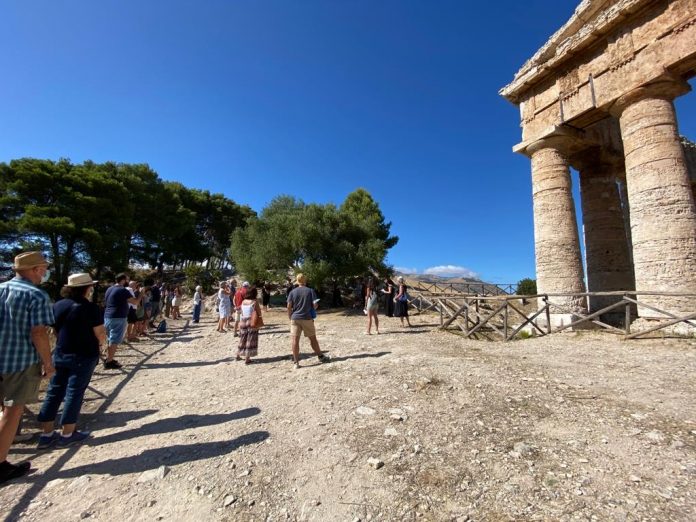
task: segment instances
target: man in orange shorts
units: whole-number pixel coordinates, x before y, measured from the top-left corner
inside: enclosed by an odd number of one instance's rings
[[[301,333],[304,333],[305,337],[309,338],[312,349],[317,356],[320,362],[329,362],[330,358],[321,351],[316,335],[313,316],[313,311],[317,308],[318,299],[314,290],[306,286],[306,279],[305,275],[300,273],[296,276],[296,281],[299,286],[293,289],[289,294],[287,300],[287,308],[290,321],[291,345],[294,365],[295,369],[299,369],[299,345]]]

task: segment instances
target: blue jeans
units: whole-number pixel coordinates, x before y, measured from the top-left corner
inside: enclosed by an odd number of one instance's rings
[[[51,379],[39,414],[37,418],[38,422],[47,422],[54,421],[61,403],[65,400],[60,425],[75,424],[78,418],[85,392],[98,361],[98,357],[84,357],[71,354],[64,354],[54,353],[53,360],[56,372]]]
[[[200,318],[201,306],[200,302],[199,304],[194,305],[193,310],[193,321],[195,322],[199,322]]]

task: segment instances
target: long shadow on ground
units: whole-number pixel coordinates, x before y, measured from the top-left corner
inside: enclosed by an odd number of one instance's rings
[[[29,504],[53,477],[59,474],[62,468],[75,454],[79,449],[79,445],[67,449],[58,459],[48,466],[43,475],[35,478],[30,476],[28,480],[21,482],[31,482],[31,487],[20,496],[10,512],[6,514],[5,520],[16,520]],[[157,348],[138,362],[131,368],[123,368],[118,371],[124,377],[113,389],[99,409],[94,412],[94,416],[103,415],[141,367],[149,360],[166,349],[173,343],[181,339],[188,329],[189,325],[188,320],[177,333],[161,335],[151,340],[162,345]]]
[[[164,363],[159,364],[155,363],[151,364],[146,364],[142,365],[142,369],[146,370],[151,369],[164,369],[187,368],[194,367],[209,366],[216,365],[221,363],[230,362],[235,359],[231,357],[226,358],[214,361],[206,361],[186,362]]]
[[[191,414],[173,418],[160,419],[139,427],[103,436],[97,436],[87,442],[88,445],[95,446],[128,440],[141,436],[170,433],[185,429],[216,425],[225,423],[234,420],[246,418],[256,415],[261,411],[259,408],[254,407],[225,414],[203,415]]]
[[[97,463],[84,465],[58,472],[57,477],[62,478],[70,478],[77,477],[87,474],[98,474],[119,475],[133,473],[138,473],[159,467],[161,465],[173,466],[184,463],[207,459],[227,454],[243,446],[259,443],[267,439],[270,434],[266,431],[255,431],[240,436],[229,441],[215,441],[202,443],[173,445],[166,447],[149,449],[137,455],[121,458],[111,459]]]

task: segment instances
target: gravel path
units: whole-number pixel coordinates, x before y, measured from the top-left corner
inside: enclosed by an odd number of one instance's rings
[[[321,313],[317,321],[320,342],[334,360],[320,365],[303,339],[304,367],[295,371],[289,361],[289,334],[285,313],[278,308],[266,314],[257,363],[247,366],[234,360],[232,334],[217,334],[211,313],[198,326],[182,320],[170,322],[170,332],[124,348],[118,359],[125,363],[124,372],[96,372],[83,409],[83,422],[95,437],[81,447],[38,453],[31,444],[14,445],[10,459],[31,458],[37,470],[31,476],[0,489],[0,512],[9,520],[258,520],[368,521],[384,520],[696,520],[696,340],[650,340],[625,342],[604,333],[571,333],[510,343],[476,342],[436,330],[435,317],[413,317],[414,328],[402,329],[396,320],[383,319],[382,335],[365,336],[365,317],[333,312]]]

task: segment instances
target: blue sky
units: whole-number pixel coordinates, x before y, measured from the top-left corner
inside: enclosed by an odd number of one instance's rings
[[[529,159],[512,154],[511,147],[520,140],[518,109],[496,94],[521,66],[574,11],[577,0],[504,0],[496,2],[381,0],[153,0],[47,1],[7,0],[0,4],[0,71],[0,162],[19,157],[148,163],[165,179],[224,194],[259,211],[277,194],[291,194],[306,201],[340,203],[354,188],[365,187],[375,198],[401,241],[389,254],[389,263],[421,271],[452,265],[452,273],[469,270],[489,281],[507,283],[535,275]],[[682,134],[696,138],[696,95],[678,100]]]

